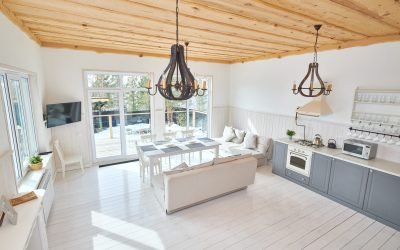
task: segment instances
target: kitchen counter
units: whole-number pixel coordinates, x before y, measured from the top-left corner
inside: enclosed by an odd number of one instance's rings
[[[314,152],[320,154],[332,157],[341,160],[356,164],[364,167],[379,171],[396,176],[400,177],[400,163],[393,162],[382,159],[377,158],[369,160],[358,158],[347,154],[343,154],[341,149],[333,149],[326,147],[316,148],[305,146],[300,145],[286,138],[282,138],[274,140],[289,145],[294,145],[297,147],[303,148]]]

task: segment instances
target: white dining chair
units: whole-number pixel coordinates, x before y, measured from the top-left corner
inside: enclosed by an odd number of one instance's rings
[[[143,152],[139,146],[138,147],[137,141],[134,141],[136,148],[139,160],[140,174],[140,178],[141,176],[143,181],[144,181],[146,176],[146,172],[149,173],[150,169],[150,160],[146,157],[144,156]],[[157,160],[154,164],[154,173],[157,174],[161,173],[162,171],[162,165],[160,160]]]
[[[176,137],[177,132],[175,131],[173,132],[167,132],[163,133],[163,136],[165,140],[170,140],[168,141],[175,139]]]
[[[84,172],[83,160],[82,155],[71,155],[65,156],[62,150],[62,148],[58,139],[54,141],[54,146],[56,150],[59,157],[61,163],[63,179],[65,176],[66,166],[68,165],[79,164],[82,172],[83,174]]]
[[[193,138],[194,136],[194,129],[189,129],[187,130],[181,131],[183,139],[184,138]]]
[[[144,143],[148,142],[152,142],[156,140],[156,134],[147,134],[143,135],[140,135],[140,138],[141,142],[145,142]]]

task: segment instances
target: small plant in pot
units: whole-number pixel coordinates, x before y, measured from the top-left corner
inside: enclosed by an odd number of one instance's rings
[[[289,140],[292,140],[294,135],[296,135],[296,132],[292,130],[290,130],[288,129],[286,133],[289,138]]]
[[[36,156],[32,156],[29,160],[29,164],[31,165],[29,165],[32,170],[38,170],[42,168],[43,165],[42,161],[44,160],[38,155],[34,155]]]

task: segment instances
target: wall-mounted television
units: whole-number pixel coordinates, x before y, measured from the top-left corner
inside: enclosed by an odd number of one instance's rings
[[[81,121],[81,102],[72,102],[68,103],[50,104],[46,105],[47,124],[47,128],[49,128],[63,125],[67,124]]]

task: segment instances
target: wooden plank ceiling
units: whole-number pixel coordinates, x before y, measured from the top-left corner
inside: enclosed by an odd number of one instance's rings
[[[400,0],[186,0],[180,0],[180,42],[189,41],[189,59],[210,62],[233,63],[295,55],[312,51],[314,39],[314,24],[323,24],[319,41],[320,50],[337,49],[400,40]],[[0,9],[7,16],[34,40],[43,47],[67,48],[105,52],[132,54],[143,56],[152,56],[169,57],[170,47],[175,41],[175,0],[0,0]]]

